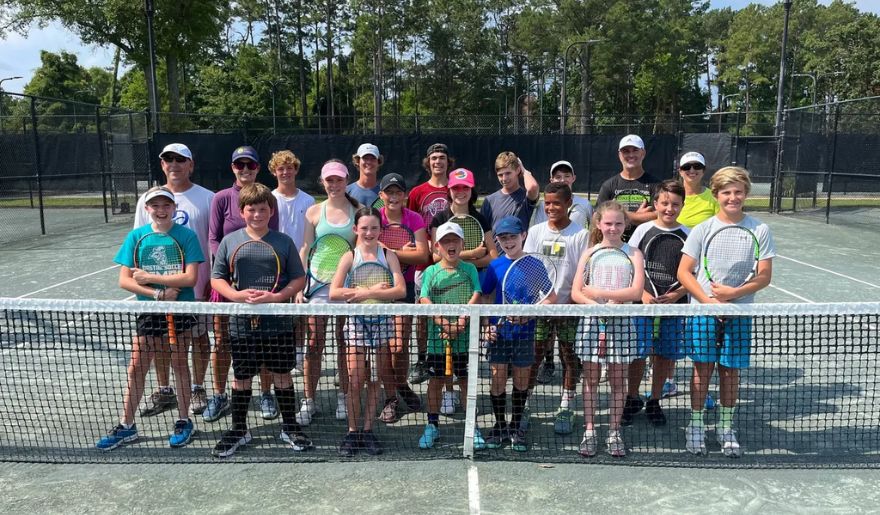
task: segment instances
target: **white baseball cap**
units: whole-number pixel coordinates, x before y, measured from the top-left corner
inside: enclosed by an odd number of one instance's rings
[[[639,149],[645,149],[645,145],[643,139],[637,135],[631,134],[623,137],[620,141],[619,146],[619,150],[629,146],[635,147]]]
[[[190,150],[186,145],[179,143],[172,143],[165,146],[162,151],[159,155],[160,158],[167,153],[174,153],[192,160],[192,154]]]
[[[436,237],[435,241],[439,241],[449,234],[453,234],[457,236],[463,240],[464,236],[461,226],[456,223],[452,222],[447,222],[437,227]]]
[[[164,197],[168,199],[173,203],[176,203],[176,201],[173,193],[163,187],[160,187],[147,192],[144,198],[144,202],[148,203],[152,200],[158,197]]]
[[[572,165],[569,161],[565,160],[559,160],[551,165],[550,170],[551,177],[557,168],[562,166],[566,167],[574,174],[574,169]]]
[[[679,162],[679,166],[689,163],[699,163],[705,167],[706,163],[704,156],[700,153],[696,152],[687,152],[681,156]]]
[[[380,155],[380,151],[376,145],[369,143],[364,143],[359,146],[356,154],[358,157],[362,157],[366,155],[372,155],[378,159]]]

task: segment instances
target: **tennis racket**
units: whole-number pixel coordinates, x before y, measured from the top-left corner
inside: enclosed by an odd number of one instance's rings
[[[631,287],[634,276],[634,266],[629,256],[622,249],[611,247],[603,247],[596,250],[588,259],[584,273],[585,285],[602,290],[613,291]],[[604,357],[607,327],[606,320],[602,317],[598,317],[599,327],[599,357]],[[603,304],[608,302],[604,299],[598,299],[597,302]]]
[[[541,303],[554,291],[557,275],[557,269],[553,261],[548,257],[542,254],[532,253],[520,257],[509,266],[503,277],[501,287],[503,304],[521,304],[533,305]],[[498,323],[499,328],[510,319],[503,316]]]
[[[663,231],[657,234],[649,240],[645,247],[645,263],[646,283],[650,289],[650,293],[656,298],[680,287],[677,277],[678,264],[681,258],[681,251],[684,245],[684,241],[678,234]],[[653,323],[653,336],[656,340],[659,336],[661,317],[655,317]]]
[[[379,242],[388,249],[393,250],[400,250],[408,245],[415,244],[415,236],[414,232],[404,225],[397,223],[392,223],[383,227],[379,238]],[[411,265],[401,264],[401,272],[406,273]]]
[[[471,279],[468,274],[457,268],[449,270],[442,268],[437,272],[427,298],[434,304],[467,304],[473,295],[474,291]],[[453,376],[452,348],[448,332],[444,328],[440,328],[444,338],[445,366],[445,376]],[[457,325],[459,321],[459,316],[444,316],[445,324],[451,325]]]
[[[740,287],[749,281],[756,275],[760,252],[759,242],[754,234],[749,229],[736,225],[724,226],[712,234],[707,242],[702,258],[703,269],[710,283],[717,283],[732,287]],[[719,349],[723,346],[724,327],[725,319],[717,316],[716,331],[716,344]]]
[[[180,274],[184,272],[184,254],[181,247],[175,239],[166,233],[152,232],[141,237],[135,245],[133,256],[134,266],[151,274],[164,275]],[[169,313],[165,315],[168,328],[168,338],[171,345],[177,345],[177,334],[173,315]],[[165,290],[166,286],[157,284],[149,285],[157,290]]]
[[[346,286],[350,288],[370,288],[384,284],[388,287],[392,287],[394,282],[392,273],[387,267],[376,261],[363,262],[351,270],[346,279]],[[376,353],[376,346],[379,342],[374,340],[374,333],[381,333],[382,328],[378,325],[386,322],[387,317],[383,315],[359,315],[355,317],[364,331],[365,335],[368,339],[368,351],[370,371],[370,379],[372,383],[378,380]],[[370,299],[361,302],[365,304],[377,303],[377,300]]]
[[[455,215],[448,221],[455,223],[460,226],[464,234],[463,249],[467,251],[475,250],[484,244],[484,230],[482,226],[476,218],[470,215]]]
[[[251,289],[270,292],[274,293],[277,289],[281,273],[280,259],[272,246],[264,241],[260,240],[249,240],[238,245],[234,251],[230,260],[230,274],[233,280],[233,287],[239,291]],[[251,329],[257,329],[259,325],[259,315],[251,316]]]
[[[337,234],[325,234],[313,242],[309,252],[307,282],[304,295],[308,299],[321,289],[327,286],[331,282],[342,257],[346,252],[351,252],[352,248],[348,240]]]
[[[375,209],[381,209],[385,205],[383,199],[382,201],[381,197],[377,197],[371,204],[371,207]]]
[[[425,196],[419,209],[426,226],[429,227],[434,217],[443,211],[448,207],[448,199],[445,191],[433,191]]]

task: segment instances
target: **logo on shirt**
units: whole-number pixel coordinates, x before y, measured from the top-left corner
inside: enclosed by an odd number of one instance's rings
[[[185,211],[181,210],[176,210],[173,217],[173,221],[177,224],[183,226],[187,226],[190,218],[189,214]]]
[[[542,254],[552,257],[556,259],[561,259],[565,257],[566,246],[565,241],[559,240],[544,240],[542,243]]]

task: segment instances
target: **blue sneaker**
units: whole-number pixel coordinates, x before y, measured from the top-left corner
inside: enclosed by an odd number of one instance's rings
[[[475,428],[474,434],[473,447],[474,450],[477,451],[485,450],[487,447],[487,443],[480,431],[479,428]]]
[[[131,427],[126,429],[121,423],[111,430],[96,443],[96,448],[106,451],[112,450],[118,447],[124,443],[130,443],[136,441],[138,437],[137,425],[133,423]]]
[[[186,445],[191,441],[194,430],[194,425],[191,419],[187,419],[185,420],[177,420],[175,423],[173,432],[169,437],[169,446],[173,448],[182,447]]]
[[[422,449],[429,449],[433,447],[435,442],[439,437],[439,429],[432,424],[428,423],[425,427],[424,433],[419,440],[419,447]]]
[[[202,414],[203,420],[206,422],[213,422],[217,420],[231,412],[231,404],[227,394],[215,394],[209,400],[206,408]]]
[[[708,410],[712,410],[716,408],[716,403],[712,397],[711,395],[707,395],[705,403],[705,409]]]

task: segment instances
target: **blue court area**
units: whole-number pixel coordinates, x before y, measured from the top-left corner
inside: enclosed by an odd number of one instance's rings
[[[268,512],[310,511],[352,511],[351,499],[358,499],[357,509],[369,512],[407,512],[480,513],[633,512],[647,509],[658,512],[848,512],[873,510],[880,496],[874,487],[875,470],[777,470],[719,469],[636,466],[613,467],[600,464],[494,461],[490,459],[421,461],[409,455],[406,461],[385,460],[335,463],[233,463],[222,466],[187,464],[106,464],[88,465],[4,464],[0,477],[5,507],[9,511],[44,510],[51,505],[64,512],[115,511],[121,506],[137,506],[138,511],[203,510],[231,512],[256,509]],[[880,236],[866,227],[859,230],[801,219],[757,213],[773,229],[778,249],[772,286],[759,296],[761,303],[880,302],[880,281],[876,275],[876,263],[880,255]],[[114,218],[111,224],[98,223],[49,236],[29,236],[6,242],[0,249],[0,297],[123,300],[129,295],[117,286],[118,268],[111,262],[120,242],[131,226],[130,218]],[[873,374],[874,370],[855,370],[848,374]],[[34,417],[27,424],[40,424],[40,417]],[[42,388],[52,391],[51,379]]]

